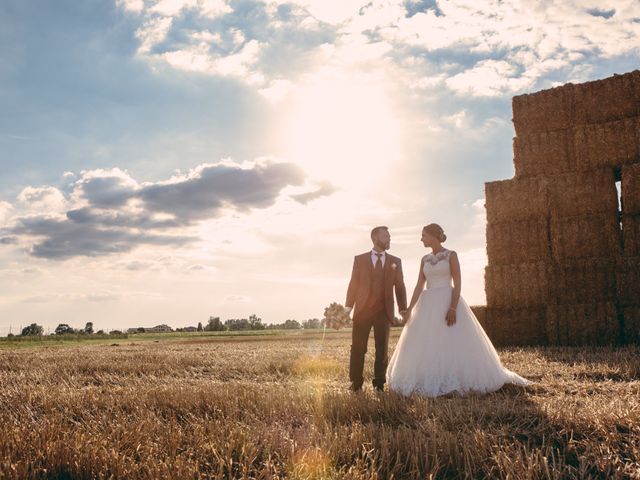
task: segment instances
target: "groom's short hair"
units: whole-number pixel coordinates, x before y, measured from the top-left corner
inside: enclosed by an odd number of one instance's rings
[[[386,226],[376,226],[371,230],[371,234],[370,234],[372,241],[374,238],[379,232],[384,230],[388,231],[388,227]]]

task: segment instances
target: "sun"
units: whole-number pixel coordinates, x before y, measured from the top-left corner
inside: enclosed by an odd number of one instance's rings
[[[285,125],[283,136],[286,157],[304,168],[311,176],[328,180],[341,187],[367,184],[372,185],[383,179],[389,168],[399,157],[399,131],[397,118],[390,107],[390,99],[382,86],[361,76],[318,81],[305,86],[296,91]]]

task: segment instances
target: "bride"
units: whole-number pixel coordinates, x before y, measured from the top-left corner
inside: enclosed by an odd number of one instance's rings
[[[506,382],[526,386],[530,381],[503,367],[495,349],[470,308],[460,295],[461,287],[460,266],[456,252],[444,248],[442,244],[447,238],[442,228],[435,223],[423,227],[421,239],[425,247],[430,247],[432,252],[422,258],[418,280],[408,309],[403,314],[405,325],[387,369],[388,384],[391,390],[407,395],[415,392],[427,396],[436,396],[456,392],[463,394],[470,392],[490,392],[500,389]]]

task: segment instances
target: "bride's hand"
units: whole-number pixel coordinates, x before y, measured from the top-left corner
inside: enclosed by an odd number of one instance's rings
[[[403,321],[404,325],[407,325],[409,321],[410,317],[410,311],[408,310],[403,310],[403,311],[399,313],[401,314]]]
[[[446,318],[446,322],[448,326],[453,326],[456,322],[456,310],[450,308],[447,313]]]

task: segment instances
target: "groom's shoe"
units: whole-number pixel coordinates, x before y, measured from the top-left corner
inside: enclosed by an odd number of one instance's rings
[[[350,387],[350,391],[351,391],[354,393],[361,393],[362,391],[362,386],[361,384],[359,385],[352,382]]]
[[[377,394],[378,393],[384,392],[384,382],[383,384],[375,383],[374,381],[373,386],[373,387]]]

